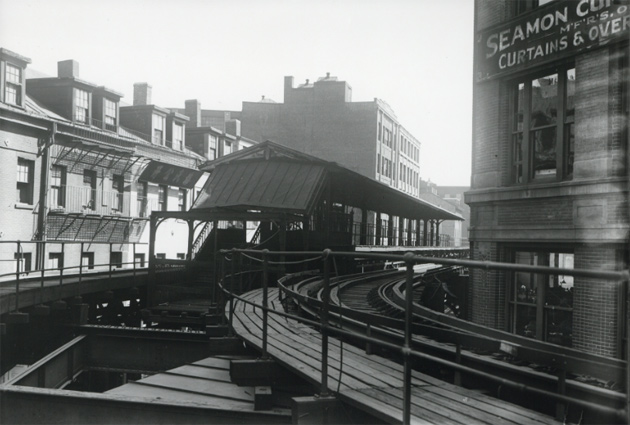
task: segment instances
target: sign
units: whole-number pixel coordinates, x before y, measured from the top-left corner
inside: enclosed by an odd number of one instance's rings
[[[155,183],[186,188],[192,188],[203,173],[202,171],[195,170],[155,161],[151,161],[142,173],[139,179]]]
[[[476,39],[476,81],[481,81],[574,55],[585,50],[607,45],[611,43],[628,39],[630,32],[630,5],[627,1],[613,0],[565,0],[550,3],[507,23],[479,32]]]

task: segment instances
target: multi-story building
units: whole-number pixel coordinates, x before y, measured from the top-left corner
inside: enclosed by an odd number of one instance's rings
[[[394,112],[386,102],[378,99],[366,102],[352,102],[352,89],[348,83],[327,75],[312,83],[307,82],[294,88],[294,77],[286,76],[284,82],[284,102],[280,103],[264,97],[259,102],[243,102],[241,111],[226,111],[198,110],[195,101],[187,101],[185,112],[194,123],[196,118],[205,125],[220,128],[224,123],[238,119],[242,125],[241,137],[258,142],[270,140],[286,146],[339,164],[416,197],[419,193],[419,174],[420,142],[400,124]]]
[[[568,268],[603,270],[627,268],[629,231],[628,190],[629,51],[630,9],[626,2],[604,1],[525,1],[498,0],[475,2],[475,70],[473,120],[473,150],[471,189],[465,196],[471,208],[470,245],[473,259]],[[519,334],[608,356],[628,356],[624,352],[626,297],[621,285],[603,279],[472,270],[470,285],[470,319],[478,323]]]
[[[172,113],[185,117],[189,120],[185,130],[186,142],[186,147],[207,160],[213,160],[245,148],[252,146],[259,142],[244,137],[241,133],[240,112],[226,111],[202,110],[200,102],[196,99],[185,100],[185,108],[169,108]]]
[[[241,120],[231,117],[231,113],[226,111],[205,111],[201,109],[201,104],[197,99],[185,100],[185,109],[170,108],[170,109],[186,116],[191,120],[186,130],[187,147],[208,160],[213,160],[245,148],[252,146],[258,142],[244,137],[241,133]]]
[[[442,245],[448,244],[448,246],[459,247],[465,247],[469,245],[468,238],[468,224],[470,221],[470,207],[464,201],[464,194],[471,188],[467,186],[439,186],[429,181],[420,180],[420,198],[421,198],[450,211],[454,212],[462,216],[463,220],[459,221],[448,220],[440,223],[439,232],[445,240]]]
[[[144,99],[139,94],[136,106],[120,107],[121,93],[80,79],[78,63],[73,60],[58,62],[58,77],[25,78],[29,59],[5,49],[0,49],[0,174],[3,184],[0,188],[0,198],[6,200],[0,208],[0,241],[24,241],[21,247],[0,242],[0,271],[15,273],[15,260],[19,260],[22,272],[37,268],[75,267],[81,264],[91,269],[95,264],[145,263],[149,246],[140,244],[133,250],[131,242],[148,242],[147,220],[152,210],[188,209],[192,201],[195,185],[201,187],[203,180],[197,166],[205,159],[186,148],[185,137],[186,117],[148,103],[146,85],[135,88],[145,90]],[[186,255],[187,229],[177,231],[177,223],[167,223],[160,231],[172,234],[155,253],[174,258]]]

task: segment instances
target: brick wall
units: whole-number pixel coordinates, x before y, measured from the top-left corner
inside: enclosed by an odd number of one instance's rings
[[[498,225],[525,225],[530,224],[571,225],[573,221],[573,204],[571,198],[551,199],[542,199],[535,201],[513,201],[506,205],[502,205],[498,210]]]
[[[580,278],[576,277],[574,289],[573,338],[573,347],[593,353],[608,356],[618,356],[616,343],[618,336],[618,303],[623,302],[618,284],[605,280],[589,278]],[[616,266],[617,253],[614,246],[608,245],[583,245],[575,248],[575,266],[584,269],[607,270],[613,270]]]
[[[609,132],[608,106],[609,96],[609,58],[608,49],[600,49],[593,52],[589,52],[576,57],[576,86],[575,115],[576,129],[574,173],[574,179],[604,177],[608,176],[608,161],[607,163]]]
[[[470,301],[468,311],[468,319],[478,324],[498,329],[505,329],[505,285],[503,284],[504,274],[497,271],[491,271],[479,269],[471,269],[470,273],[468,297]],[[497,243],[481,242],[475,242],[471,247],[471,257],[474,260],[485,261],[501,261]]]

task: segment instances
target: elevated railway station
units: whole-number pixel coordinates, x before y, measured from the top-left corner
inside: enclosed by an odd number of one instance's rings
[[[1,362],[6,381],[0,385],[0,421],[10,423],[88,422],[127,423],[548,423],[577,422],[583,418],[617,422],[626,421],[626,362],[476,326],[465,319],[468,270],[524,272],[592,276],[618,284],[628,279],[628,271],[589,271],[469,260],[466,248],[442,246],[438,228],[442,221],[462,219],[450,212],[387,187],[335,164],[267,142],[205,164],[210,176],[191,210],[152,212],[149,223],[148,268],[132,264],[105,265],[102,271],[64,270],[57,275],[45,271],[27,276],[20,274],[1,283],[3,341],[11,341]],[[161,225],[175,219],[188,229],[185,259],[158,258],[155,249]],[[28,350],[34,361],[15,367]]]

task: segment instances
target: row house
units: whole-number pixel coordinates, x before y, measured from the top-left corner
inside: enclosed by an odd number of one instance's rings
[[[59,61],[57,77],[26,78],[29,59],[0,47],[0,174],[4,183],[0,189],[0,197],[5,200],[0,209],[0,273],[15,272],[15,259],[23,273],[34,269],[84,266],[91,270],[101,264],[144,264],[148,258],[148,219],[152,210],[188,210],[198,189],[203,184],[202,173],[196,168],[204,159],[186,147],[185,132],[187,117],[149,103],[150,87],[146,84],[136,85],[135,89],[146,94],[131,106],[121,106],[122,93],[79,79],[79,64],[74,60]],[[157,250],[162,256],[175,257],[186,255],[186,229],[177,233],[175,223],[162,230],[181,237],[171,239]]]

